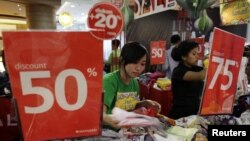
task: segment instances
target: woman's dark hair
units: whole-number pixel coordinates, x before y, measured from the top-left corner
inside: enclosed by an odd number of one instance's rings
[[[121,57],[120,63],[125,65],[132,63],[137,63],[146,53],[147,55],[147,49],[141,44],[137,42],[131,42],[127,43],[123,46],[120,57]]]
[[[181,37],[177,34],[173,35],[172,35],[170,40],[171,44],[175,44],[179,42],[180,40],[181,42]]]
[[[187,56],[190,51],[195,48],[199,46],[199,44],[193,41],[189,40],[184,40],[186,41],[182,41],[178,46],[173,49],[171,54],[172,58],[176,61],[183,61],[182,58],[183,56]]]
[[[112,40],[112,45],[117,46],[117,48],[120,44],[120,40],[116,39]]]

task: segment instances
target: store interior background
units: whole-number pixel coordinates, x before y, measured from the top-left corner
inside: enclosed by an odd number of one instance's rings
[[[3,47],[1,31],[8,30],[50,30],[73,31],[88,31],[87,20],[88,12],[94,4],[102,1],[106,1],[110,2],[116,0],[0,0],[0,51]],[[146,47],[150,47],[150,41],[164,40],[169,41],[171,35],[177,32],[182,35],[182,39],[186,39],[192,36],[198,37],[202,36],[198,31],[194,29],[193,24],[194,21],[188,17],[181,18],[177,18],[180,11],[174,10],[169,10],[155,14],[138,19],[134,20],[128,27],[126,31],[121,33],[121,35],[117,38],[121,40],[123,45],[125,41],[124,36],[127,41],[137,41],[143,43]],[[247,37],[247,24],[236,25],[228,26],[222,26],[221,23],[219,9],[219,0],[209,8],[207,8],[207,12],[210,18],[212,19],[214,27],[217,27],[232,33],[236,34],[245,38]],[[62,26],[59,21],[59,15],[64,12],[71,14],[70,24],[66,26]],[[108,56],[111,51],[111,40],[104,40],[104,60],[107,60]],[[210,32],[205,35],[203,35],[208,43],[211,39]],[[192,28],[190,29],[186,29],[186,25],[183,24],[190,20]],[[3,69],[2,62],[0,65],[0,71],[4,70]],[[179,23],[181,26],[180,28]]]

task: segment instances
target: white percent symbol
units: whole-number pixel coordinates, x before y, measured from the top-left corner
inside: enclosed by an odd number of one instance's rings
[[[89,77],[93,76],[97,76],[97,72],[96,72],[95,68],[88,68],[87,71],[89,73]]]

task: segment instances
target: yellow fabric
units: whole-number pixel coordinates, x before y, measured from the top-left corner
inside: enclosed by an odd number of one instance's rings
[[[136,105],[139,101],[139,99],[136,92],[132,92],[122,93],[118,92],[117,95],[117,99],[115,104],[115,108],[116,107],[126,110],[127,111],[135,110],[134,109]]]
[[[185,138],[186,141],[191,141],[194,136],[198,130],[199,129],[193,128],[185,128],[178,126],[173,126],[169,128],[166,130],[167,133],[178,136]]]
[[[171,86],[171,80],[170,79],[162,78],[158,78],[156,82],[158,87],[159,87],[163,90],[167,90],[167,88]]]
[[[209,59],[205,59],[203,62],[204,66],[204,68],[208,68],[209,63]]]

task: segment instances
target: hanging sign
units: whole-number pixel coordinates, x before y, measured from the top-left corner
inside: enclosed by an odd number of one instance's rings
[[[194,38],[190,39],[192,40],[199,44],[198,55],[200,60],[202,60],[204,57],[204,53],[205,47],[204,46],[205,40],[202,36],[201,38],[199,37],[198,38]]]
[[[214,32],[214,36],[212,46],[212,48],[209,59],[209,66],[207,72],[207,78],[204,92],[202,102],[200,113],[201,115],[218,114],[231,114],[234,100],[234,96],[236,92],[237,82],[239,74],[239,71],[241,63],[245,40],[244,38],[235,35],[216,28],[215,28]]]
[[[92,37],[90,33],[86,32],[58,32],[49,31],[45,32],[3,32],[3,40],[8,70],[10,75],[12,91],[16,99],[20,118],[24,141],[47,140],[100,135],[101,131],[102,101],[102,79],[103,61],[102,42]]]
[[[98,3],[91,8],[88,14],[87,24],[90,29],[91,34],[96,38],[102,40],[112,39],[118,36],[122,30],[123,26],[123,19],[122,15],[120,11],[116,6],[111,3],[105,2],[100,2],[102,3]]]
[[[166,41],[152,41],[150,45],[150,64],[153,65],[159,64],[163,64],[165,63],[166,53],[165,54],[166,50]]]
[[[136,19],[138,19],[144,17],[161,12],[169,10],[179,10],[180,8],[176,1],[177,0],[131,0],[134,2],[130,2],[129,6],[133,9],[134,13],[135,20]]]

